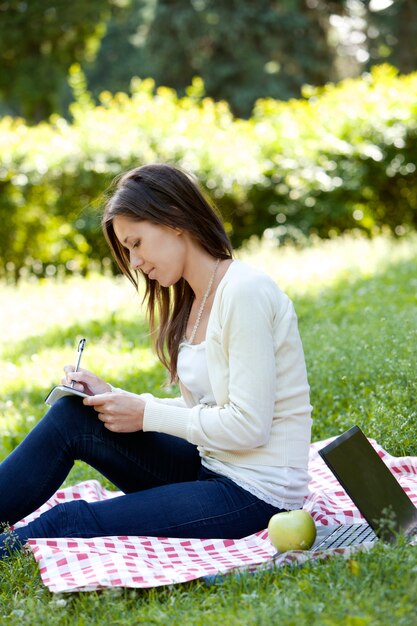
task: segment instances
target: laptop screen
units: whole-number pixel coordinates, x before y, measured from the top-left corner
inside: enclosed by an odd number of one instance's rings
[[[408,533],[417,521],[417,510],[396,479],[359,428],[355,426],[320,450],[319,453],[341,484],[356,506],[379,537],[385,540],[392,541],[399,532]]]

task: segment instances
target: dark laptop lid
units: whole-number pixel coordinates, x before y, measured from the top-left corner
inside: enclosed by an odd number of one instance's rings
[[[408,533],[417,522],[417,510],[396,479],[359,428],[355,426],[318,451],[320,455],[334,474],[356,506],[379,537],[389,541],[393,540],[398,532]]]

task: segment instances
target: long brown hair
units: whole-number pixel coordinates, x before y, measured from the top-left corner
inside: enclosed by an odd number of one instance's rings
[[[141,271],[131,270],[128,251],[118,241],[113,228],[113,219],[118,216],[124,216],[141,221],[147,220],[153,223],[186,230],[214,258],[227,259],[232,257],[232,248],[219,215],[213,204],[207,199],[197,184],[189,175],[175,167],[164,164],[152,164],[135,168],[116,179],[113,192],[105,207],[102,219],[102,226],[105,237],[120,269],[134,285],[137,290],[139,285],[138,273],[142,274],[146,284],[143,301],[147,303],[147,311],[151,334],[157,354],[160,360],[169,371],[172,382],[177,378],[176,368],[179,345],[185,333],[188,317],[194,297],[192,289],[183,278],[170,288],[161,286],[157,281],[151,280]]]

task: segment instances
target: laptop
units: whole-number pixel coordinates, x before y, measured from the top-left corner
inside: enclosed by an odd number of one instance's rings
[[[367,523],[345,524],[334,526],[318,526],[316,541],[311,549],[315,550],[356,545],[366,542],[374,542],[379,539],[392,543],[399,534],[405,534],[410,540],[417,531],[417,509],[394,476],[375,450],[359,427],[354,426],[318,451],[320,455],[364,517]]]

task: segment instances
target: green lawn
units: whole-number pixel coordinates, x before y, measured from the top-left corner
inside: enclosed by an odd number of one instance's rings
[[[372,241],[348,238],[315,244],[303,251],[252,246],[239,256],[269,271],[295,302],[307,360],[314,410],[314,441],[338,433],[356,423],[394,455],[417,454],[416,428],[417,314],[417,237],[394,242],[382,236]],[[165,588],[143,591],[114,589],[97,593],[53,595],[42,585],[33,557],[21,554],[0,563],[0,623],[9,624],[214,624],[346,625],[415,624],[417,550],[401,542],[389,550],[382,543],[367,553],[357,553],[349,559],[337,557],[321,563],[244,576],[229,576],[220,584],[208,586],[201,581]],[[2,432],[0,458],[4,458],[40,418],[44,410],[43,400],[50,387],[59,381],[63,364],[74,361],[77,341],[83,335],[88,341],[82,364],[97,371],[112,382],[136,391],[149,390],[155,393],[175,393],[175,389],[164,389],[165,375],[150,350],[139,299],[127,281],[95,276],[85,279],[27,283],[14,287],[0,284],[0,427]],[[98,476],[80,462],[71,473],[66,484]]]

